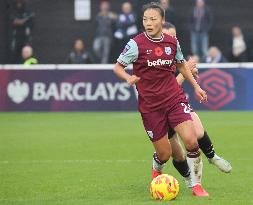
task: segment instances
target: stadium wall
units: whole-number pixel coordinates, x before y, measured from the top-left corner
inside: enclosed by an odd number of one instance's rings
[[[0,63],[6,63],[7,53],[7,5],[5,1],[0,1]]]
[[[88,21],[74,21],[74,0],[28,0],[30,9],[35,12],[35,25],[33,31],[33,46],[35,50],[35,53],[41,63],[45,64],[63,63],[72,48],[74,40],[79,37],[83,38],[90,53],[94,36],[94,18],[98,12],[100,0],[91,0],[91,15],[92,19]],[[208,3],[214,15],[214,23],[210,35],[210,45],[218,46],[226,55],[228,52],[228,43],[231,27],[236,24],[241,26],[246,34],[252,37],[253,29],[252,24],[253,14],[252,10],[253,4],[252,0],[235,1],[227,0],[209,0]],[[193,3],[193,1],[179,0],[171,0],[171,2],[177,17],[176,24],[178,31],[178,36],[185,55],[190,54],[190,41],[188,20]],[[2,64],[6,62],[6,47],[1,43],[7,41],[7,36],[2,35],[3,30],[0,29],[0,63]],[[152,0],[137,0],[139,1],[129,0],[133,3],[135,11],[140,15],[141,5]],[[6,11],[8,8],[3,4],[9,0],[0,1],[0,18],[6,19],[7,12]],[[112,10],[116,12],[120,12],[120,5],[125,0],[110,0],[112,6]],[[3,27],[3,21],[0,21],[0,27],[6,30],[7,27]],[[111,56],[110,62],[115,62],[115,56]]]
[[[137,93],[135,88],[118,79],[112,71],[113,65],[40,65],[29,67],[25,67],[18,65],[4,65],[0,67],[0,111],[6,112],[9,111],[137,111]],[[253,110],[253,63],[245,63],[241,64],[214,64],[210,65],[204,64],[200,64],[199,84],[207,91],[209,100],[208,103],[200,104],[189,84],[185,82],[184,89],[194,109],[199,110]],[[127,70],[131,73],[131,67]]]

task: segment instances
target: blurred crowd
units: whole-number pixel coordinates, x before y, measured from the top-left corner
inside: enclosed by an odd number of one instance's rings
[[[102,0],[99,5],[99,11],[94,19],[96,31],[95,30],[92,48],[87,49],[83,38],[77,38],[73,43],[73,49],[66,55],[66,59],[61,63],[72,64],[85,64],[98,63],[105,64],[110,63],[110,56],[117,56],[121,52],[125,45],[130,39],[141,31],[138,21],[138,16],[131,3],[126,1],[121,6],[121,10],[117,12],[112,11],[110,5],[110,1]],[[195,0],[195,4],[191,10],[191,14],[189,17],[189,30],[191,50],[190,56],[194,58],[197,62],[206,63],[241,62],[253,61],[253,49],[250,42],[251,40],[242,30],[239,25],[234,25],[231,29],[231,33],[228,39],[227,48],[224,50],[216,46],[209,43],[210,33],[213,27],[213,13],[204,0]],[[32,37],[35,14],[28,8],[25,0],[14,0],[9,13],[9,21],[10,39],[8,43],[9,49],[10,63],[17,64],[35,64],[39,63],[38,57],[33,51]],[[176,25],[176,16],[170,0],[159,0],[165,11],[165,21],[170,22]]]

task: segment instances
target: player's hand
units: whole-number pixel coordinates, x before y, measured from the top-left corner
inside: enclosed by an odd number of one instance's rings
[[[205,91],[201,89],[199,85],[198,85],[193,89],[195,90],[195,94],[199,97],[200,101],[200,103],[205,102],[207,102],[208,98],[207,100],[207,95]]]
[[[135,75],[131,75],[127,80],[127,82],[129,85],[133,85],[139,81],[140,79],[140,77],[138,77]]]
[[[191,58],[187,61],[187,64],[190,70],[194,77],[198,78],[199,77],[198,74],[198,70],[196,61]]]

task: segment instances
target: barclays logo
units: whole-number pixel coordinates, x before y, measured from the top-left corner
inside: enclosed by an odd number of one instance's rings
[[[19,80],[14,80],[14,81],[9,83],[7,87],[7,93],[9,97],[14,103],[19,104],[25,101],[29,94],[29,87],[28,83],[24,82],[22,82]]]

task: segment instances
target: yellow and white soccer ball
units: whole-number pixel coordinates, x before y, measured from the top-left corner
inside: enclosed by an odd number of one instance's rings
[[[150,191],[152,199],[159,200],[171,200],[175,199],[178,194],[179,190],[179,184],[177,180],[173,176],[166,174],[162,174],[153,179],[150,185]]]

